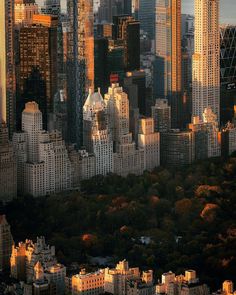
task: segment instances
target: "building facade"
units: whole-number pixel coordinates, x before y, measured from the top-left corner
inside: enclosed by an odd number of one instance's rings
[[[219,125],[216,114],[215,115],[209,107],[204,110],[203,116],[203,121],[198,117],[193,117],[193,123],[189,125],[191,130],[195,133],[195,156],[197,160],[215,157],[219,157],[221,154],[221,147],[220,149],[221,141],[221,136],[219,128]]]
[[[72,184],[73,188],[77,188],[79,187],[82,180],[86,180],[91,178],[96,175],[96,159],[94,154],[93,153],[89,153],[86,149],[82,149],[78,151],[72,146],[69,150],[69,157],[71,162],[72,170]]]
[[[220,119],[220,49],[219,26],[219,0],[212,1],[210,0],[195,0],[195,42],[193,59],[192,78],[192,115],[197,116],[201,119],[203,119],[203,113],[206,108],[210,107],[217,116],[218,120]]]
[[[67,86],[68,100],[68,127],[69,141],[73,143],[77,143],[78,147],[81,147],[83,142],[83,105],[89,92],[89,88],[94,89],[94,34],[93,29],[94,25],[93,10],[93,0],[86,1],[84,0],[68,0],[67,5],[69,20],[68,45],[67,76],[68,84]]]
[[[57,92],[57,31],[58,19],[56,16],[40,15],[33,15],[33,24],[29,26],[24,26],[20,28],[19,37],[19,63],[19,79],[18,83],[19,85],[17,101],[17,126],[20,130],[21,120],[21,114],[27,102],[34,100],[38,103],[43,114],[43,118],[44,128],[47,129],[51,114],[53,113],[53,109],[54,97]]]
[[[33,16],[34,14],[38,14],[38,6],[35,2],[35,0],[16,0],[14,5],[15,23],[16,26],[26,25],[31,25],[33,22]]]
[[[107,111],[105,103],[102,96],[99,92],[93,93],[91,89],[83,108],[83,115],[84,137],[83,141],[85,146],[88,151],[94,153],[95,157],[96,165],[96,175],[105,175],[113,171],[113,143],[112,138],[108,124],[107,119]]]
[[[231,123],[227,123],[225,127],[225,128],[222,129],[221,136],[221,152],[223,156],[227,157],[232,155],[236,150],[236,129],[235,125]]]
[[[193,132],[189,131],[170,130],[168,133],[161,133],[161,165],[172,168],[182,167],[192,164],[195,159],[195,153],[194,136]]]
[[[5,215],[0,215],[0,272],[5,271],[9,271],[10,269],[10,259],[12,247],[14,242],[12,237],[11,232],[10,226],[7,221]]]
[[[104,98],[107,110],[108,118],[108,126],[111,133],[114,144],[114,173],[119,175],[126,176],[131,173],[138,175],[142,174],[144,167],[144,151],[136,148],[136,144],[133,140],[132,134],[129,127],[129,103],[128,96],[118,84],[112,84]]]
[[[91,273],[85,273],[87,272],[83,269],[79,274],[72,276],[72,295],[78,295],[82,294],[87,295],[96,295],[103,294],[104,292],[104,270],[99,270],[95,272]]]
[[[11,276],[16,279],[20,278],[29,283],[34,281],[34,279],[37,279],[37,267],[35,267],[38,262],[43,266],[44,270],[49,267],[51,267],[57,264],[57,261],[55,255],[55,246],[50,247],[50,246],[46,244],[44,237],[38,237],[35,243],[30,240],[26,240],[25,242],[21,242],[17,245],[13,247],[10,261],[11,265]]]
[[[157,99],[155,104],[152,108],[152,117],[154,121],[154,128],[155,132],[168,132],[171,128],[171,108],[168,103],[168,100],[164,99]]]
[[[118,14],[118,16],[114,16],[113,20],[114,26],[114,39],[117,40],[123,40],[124,44],[124,65],[125,71],[132,71],[139,70],[140,68],[140,22],[136,20],[132,17],[131,16],[123,15],[119,16]]]
[[[157,68],[155,80],[155,96],[162,98],[167,98],[171,106],[171,112],[172,128],[180,128],[182,111],[182,80],[181,75],[182,71],[181,68],[182,64],[181,51],[181,0],[158,0],[156,3],[156,61],[155,65]]]
[[[139,0],[138,18],[140,22],[140,29],[147,33],[149,38],[152,40],[156,39],[155,38],[155,7],[156,1],[154,0],[149,0],[148,2],[144,0]]]
[[[235,100],[236,94],[236,26],[230,25],[225,25],[220,27],[220,81],[221,93],[220,104],[221,124],[225,124],[233,118],[234,112],[234,106],[236,103],[236,98]]]
[[[72,185],[72,169],[68,151],[64,141],[61,136],[60,132],[56,131],[49,133],[42,128],[42,114],[39,109],[38,104],[34,102],[27,103],[22,115],[22,132],[14,133],[13,137],[14,147],[18,165],[18,187],[21,192],[29,194],[35,197],[42,196],[71,189]]]
[[[15,107],[16,85],[15,70],[14,47],[14,0],[2,0],[0,3],[0,61],[0,122],[5,122],[9,130],[9,133],[11,136],[15,128]]]
[[[0,200],[4,203],[10,201],[17,196],[17,166],[15,155],[14,157],[13,147],[12,143],[9,141],[8,136],[8,130],[5,123],[1,123],[0,126]]]
[[[139,126],[138,145],[139,148],[144,150],[144,169],[149,171],[153,171],[152,170],[160,165],[160,135],[158,132],[154,132],[154,122],[153,118],[141,118],[139,122],[140,128]]]
[[[118,263],[114,269],[105,268],[105,272],[104,287],[104,291],[114,295],[125,294],[126,294],[127,287],[126,283],[127,279],[135,279],[140,278],[140,273],[139,268],[130,268],[128,262],[129,261],[123,260]]]

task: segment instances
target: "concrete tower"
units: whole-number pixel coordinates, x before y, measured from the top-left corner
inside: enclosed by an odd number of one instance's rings
[[[193,88],[192,99],[192,116],[198,116],[203,120],[203,113],[206,108],[210,107],[217,116],[219,121],[220,109],[220,46],[219,23],[219,0],[195,0],[195,45],[193,59],[193,78],[192,84]]]
[[[37,103],[34,102],[30,102],[26,104],[25,109],[22,114],[22,131],[26,132],[28,141],[27,144],[28,158],[28,162],[37,163],[39,159],[38,158],[38,149],[39,143],[38,139],[39,133],[43,130],[42,125],[42,115],[41,111],[40,111]]]
[[[91,152],[95,154],[96,162],[96,174],[105,175],[113,171],[113,144],[111,135],[107,123],[107,118],[106,107],[103,99],[100,92],[93,93],[91,89],[83,108],[84,142],[86,148]]]
[[[171,108],[171,119],[173,128],[179,128],[182,121],[182,114],[181,93],[182,89],[181,68],[182,64],[181,45],[181,0],[157,0],[156,7],[156,55],[157,59],[156,63],[157,71],[157,76],[155,77],[156,95],[161,98],[168,98]]]

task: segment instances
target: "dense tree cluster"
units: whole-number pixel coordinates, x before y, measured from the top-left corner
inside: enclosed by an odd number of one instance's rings
[[[127,179],[114,175],[96,177],[81,184],[81,191],[35,199],[28,196],[20,197],[8,205],[4,209],[11,226],[16,242],[28,238],[34,239],[37,235],[45,235],[49,243],[56,246],[58,259],[67,264],[72,262],[87,263],[89,256],[112,256],[115,262],[126,257],[132,265],[139,266],[144,269],[153,268],[158,276],[165,271],[172,270],[178,274],[187,268],[192,268],[197,270],[201,278],[214,288],[218,287],[223,279],[235,279],[236,265],[236,158],[232,157],[226,161],[221,159],[211,160],[197,163],[183,170],[172,171],[161,168],[157,169],[151,173],[146,172],[141,176],[128,175]]]

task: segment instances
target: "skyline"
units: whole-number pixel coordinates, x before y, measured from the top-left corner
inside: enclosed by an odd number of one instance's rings
[[[0,295],[236,295],[236,199],[235,188],[236,166],[236,19],[235,15],[236,0],[0,0]]]
[[[225,1],[220,1],[220,22],[223,23],[236,24],[234,12],[236,9],[236,1],[234,0],[223,0]],[[182,0],[182,13],[193,14],[194,12],[194,0]],[[66,1],[67,0],[61,0],[62,2],[62,8],[65,9]],[[234,6],[234,9],[232,9],[232,6]]]

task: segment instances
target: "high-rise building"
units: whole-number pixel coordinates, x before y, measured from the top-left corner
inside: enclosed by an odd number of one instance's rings
[[[173,168],[186,166],[191,164],[195,159],[195,153],[194,136],[193,132],[189,131],[170,130],[168,133],[161,133],[161,165]]]
[[[153,171],[152,170],[160,165],[160,133],[156,132],[154,132],[154,122],[153,118],[141,118],[139,122],[140,127],[139,129],[138,140],[138,144],[139,148],[144,150],[144,169],[149,171]]]
[[[44,127],[46,130],[50,120],[50,116],[53,112],[54,97],[57,92],[57,28],[58,20],[56,16],[42,15],[33,15],[33,24],[30,26],[24,26],[20,28],[19,36],[20,58],[18,85],[19,83],[19,92],[17,100],[17,119],[18,123],[17,126],[20,130],[21,120],[21,114],[27,102],[34,100],[38,103],[43,114],[43,119]]]
[[[233,118],[234,112],[234,106],[236,103],[236,26],[230,25],[224,25],[226,26],[221,26],[220,31],[220,75],[221,91],[220,106],[221,124],[225,124]]]
[[[84,130],[83,134],[84,136],[83,141],[85,146],[88,151],[94,153],[96,160],[96,175],[105,175],[109,173],[113,172],[113,143],[107,119],[107,109],[104,101],[102,96],[99,92],[93,93],[91,89],[83,108],[83,124]]]
[[[138,71],[128,72],[127,71],[126,76],[124,79],[124,87],[127,92],[129,96],[130,102],[130,106],[132,109],[136,108],[140,108],[139,109],[140,114],[145,115],[146,115],[147,109],[146,105],[147,105],[146,97],[147,97],[146,79],[146,75],[145,71],[141,70]]]
[[[117,78],[116,83],[117,81],[121,81],[123,80],[125,75],[124,58],[125,52],[124,43],[122,40],[116,41],[118,40],[109,40],[108,55],[107,67],[108,73],[108,78],[109,76],[111,81],[111,75],[115,75]]]
[[[4,121],[7,125],[10,134],[11,136],[15,128],[15,87],[16,89],[15,80],[15,72],[14,49],[14,0],[2,0],[0,3],[0,61],[0,122]]]
[[[144,169],[144,151],[142,150],[136,149],[136,145],[132,138],[132,134],[129,127],[129,103],[128,96],[119,85],[114,83],[109,87],[107,95],[106,93],[104,99],[106,105],[108,117],[108,126],[111,133],[114,144],[114,172],[120,175],[125,176],[131,173],[138,175],[142,173]]]
[[[195,42],[193,60],[193,66],[192,70],[193,74],[192,79],[192,115],[197,116],[201,119],[203,119],[203,113],[206,108],[210,107],[217,116],[218,120],[220,120],[220,48],[219,25],[219,0],[195,0]]]
[[[38,14],[38,6],[35,2],[35,0],[16,0],[14,4],[15,23],[15,25],[19,26],[20,25],[31,25],[33,22],[33,16],[34,14]]]
[[[27,146],[28,158],[27,160],[32,163],[36,163],[39,161],[38,156],[38,149],[39,141],[38,137],[40,132],[43,130],[42,119],[42,113],[39,109],[37,103],[27,103],[25,108],[22,114],[22,131],[26,133],[27,135],[27,139],[28,143]]]
[[[0,215],[0,272],[5,271],[9,271],[10,269],[10,260],[12,247],[14,242],[13,243],[13,238],[12,238],[10,226],[7,221],[5,215]]]
[[[100,23],[105,22],[111,23],[113,20],[113,16],[123,15],[127,15],[131,16],[132,12],[132,0],[100,0],[100,4],[98,8],[98,20]]]
[[[11,142],[9,141],[8,136],[8,130],[5,123],[1,123],[0,126],[0,201],[5,202],[11,201],[11,200],[17,196],[17,182],[16,161],[13,150],[13,146]]]
[[[95,79],[94,84],[96,89],[100,87],[101,89],[101,93],[104,94],[109,85],[108,70],[108,42],[107,38],[103,37],[104,38],[96,38],[94,41],[94,55],[95,53],[94,59],[95,57],[94,63]]]
[[[42,125],[42,115],[36,102],[28,102],[22,116],[22,132],[14,133],[13,138],[15,153],[17,157],[18,168],[18,175],[22,174],[18,179],[18,186],[23,193],[29,194],[35,197],[63,191],[70,189],[72,184],[72,177],[71,164],[65,143],[58,131],[54,131],[50,133],[43,130]]]
[[[68,6],[69,24],[70,28],[69,33],[69,50],[67,67],[68,81],[68,132],[70,141],[80,146],[82,145],[83,133],[83,106],[85,102],[86,94],[88,94],[90,88],[94,90],[94,27],[93,4],[92,0],[87,1],[83,0],[68,0]]]
[[[63,46],[63,28],[62,26],[63,18],[67,17],[67,14],[62,14],[61,11],[61,2],[63,5],[63,1],[59,0],[35,0],[38,6],[39,12],[39,13],[45,15],[57,16],[58,18],[57,31],[57,67],[58,89],[58,93],[63,90],[65,93],[66,89],[66,68],[64,67],[63,60],[64,49]],[[51,121],[55,120],[52,117]],[[52,126],[49,126],[49,131],[51,127]]]
[[[164,99],[157,99],[155,104],[152,108],[152,117],[154,120],[154,128],[155,132],[168,132],[171,128],[171,108],[168,104],[168,100]]]
[[[171,105],[171,120],[173,128],[178,128],[181,126],[182,106],[182,89],[181,68],[182,64],[181,59],[181,0],[157,0],[156,5],[156,60],[155,65],[157,68],[155,80],[155,96],[162,98],[167,98]]]
[[[182,105],[182,112],[183,118],[182,123],[182,127],[185,128],[187,124],[191,122],[192,106],[192,57],[194,53],[194,16],[183,14],[182,17],[182,90],[183,94]]]
[[[114,38],[119,40],[120,39],[124,41],[124,66],[126,71],[130,71],[139,70],[140,68],[140,22],[134,19],[133,17],[125,15],[120,15],[122,16],[115,16],[113,17],[114,27]]]
[[[140,27],[144,32],[148,34],[148,37],[152,40],[156,39],[155,38],[155,11],[156,1],[154,0],[150,0],[148,1],[144,0],[140,0],[139,3],[138,15],[139,17],[138,18],[140,22]]]

